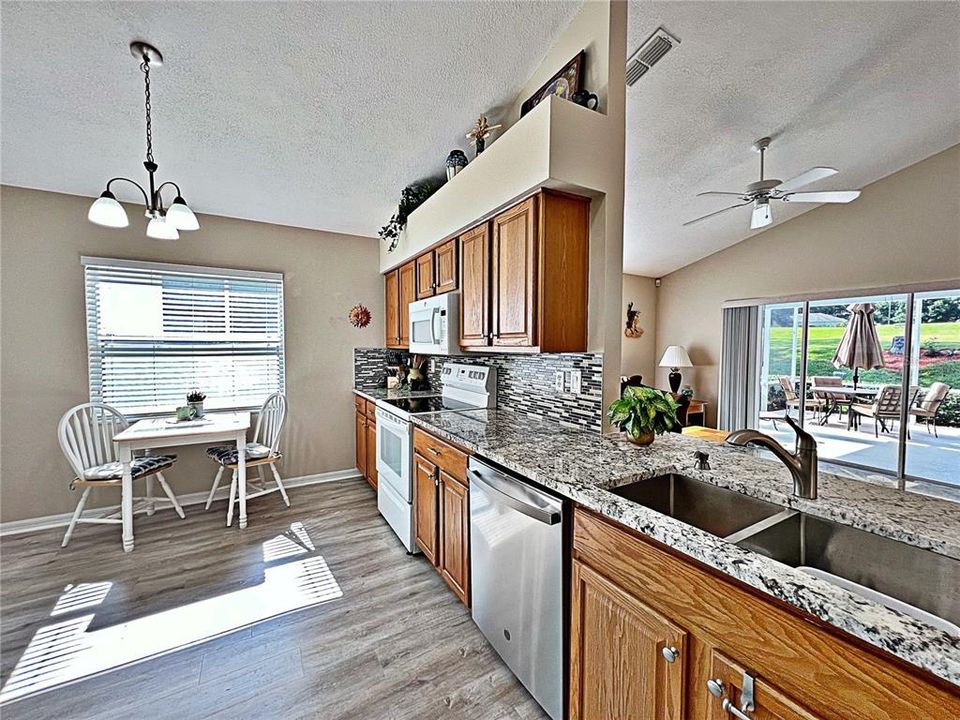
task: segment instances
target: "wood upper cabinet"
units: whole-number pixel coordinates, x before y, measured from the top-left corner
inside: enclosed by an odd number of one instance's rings
[[[399,277],[399,327],[400,347],[407,348],[409,344],[409,304],[416,299],[416,274],[415,261],[410,261],[398,269]]]
[[[570,668],[571,702],[569,720],[683,720],[686,691],[687,634],[675,624],[576,559],[573,563],[572,581]]]
[[[531,197],[492,220],[492,345],[497,346],[536,346],[537,259],[536,212],[538,197]]]
[[[415,259],[416,273],[416,298],[420,299],[432,296],[436,293],[436,284],[434,261],[434,251],[429,251],[419,256]]]
[[[366,458],[365,477],[370,485],[376,490],[378,486],[377,455],[376,438],[376,418],[371,418],[368,413],[366,420]]]
[[[724,699],[742,710],[744,680],[752,677],[752,701],[750,709],[743,711],[753,720],[822,720],[823,716],[815,714],[804,707],[796,700],[761,678],[754,678],[748,669],[737,663],[722,653],[714,650],[711,656],[711,679],[718,684],[712,687],[721,691],[720,696],[713,696],[710,706],[709,720],[730,720],[731,715],[724,709]]]
[[[592,513],[576,507],[574,514],[571,599],[570,720],[585,718],[673,718],[676,711],[693,720],[730,720],[735,716],[723,708],[724,698],[739,710],[747,683],[753,683],[754,709],[744,714],[753,720],[909,720],[920,718],[960,718],[960,689],[856,639],[814,617],[788,607],[747,586]],[[664,663],[663,646],[678,649],[674,663]],[[677,685],[673,673],[678,670],[687,680]],[[682,705],[673,703],[679,686]]]
[[[439,294],[456,290],[458,286],[458,239],[451,239],[434,250],[435,293]]]
[[[490,272],[490,258],[489,225],[485,223],[460,236],[459,240],[460,250],[460,287],[461,291],[460,306],[460,347],[482,347],[490,344]]]
[[[418,451],[414,456],[414,493],[415,539],[417,545],[429,561],[436,566],[439,559],[438,545],[439,525],[439,510],[438,506],[439,486],[438,470],[433,463],[421,456]]]
[[[448,473],[439,469],[440,487],[440,559],[439,568],[442,576],[463,604],[469,605],[469,508],[468,487]]]
[[[549,190],[543,190],[460,237],[461,291],[461,347],[469,348],[492,346],[508,351],[577,352],[586,351],[589,268],[589,199]]]
[[[400,311],[399,268],[385,274],[384,278],[385,298],[385,343],[388,348],[400,348]]]

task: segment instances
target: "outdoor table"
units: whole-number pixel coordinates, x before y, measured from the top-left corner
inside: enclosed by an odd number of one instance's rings
[[[874,397],[879,392],[879,388],[871,388],[847,386],[822,386],[810,385],[809,390],[815,394],[820,393],[828,398],[830,403],[823,415],[819,424],[825,425],[833,412],[839,410],[839,403],[842,401],[852,401],[860,399],[868,399]]]

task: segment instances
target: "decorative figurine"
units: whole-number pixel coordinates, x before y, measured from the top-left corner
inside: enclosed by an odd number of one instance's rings
[[[371,320],[371,313],[364,305],[358,304],[349,311],[348,319],[353,326],[359,328],[364,328],[368,326]]]
[[[465,154],[460,149],[455,149],[450,152],[446,159],[446,171],[447,181],[451,180],[454,176],[468,164],[468,160]]]
[[[466,136],[476,148],[476,156],[482,153],[485,147],[485,140],[493,131],[502,127],[501,124],[490,126],[485,114],[481,113],[475,125]]]
[[[634,303],[630,302],[627,307],[626,320],[624,335],[629,338],[639,338],[643,335],[644,331],[639,325],[639,319],[640,311],[633,310]]]
[[[581,89],[575,92],[571,95],[570,100],[575,103],[591,110],[596,110],[598,106],[599,102],[597,95],[586,90]]]

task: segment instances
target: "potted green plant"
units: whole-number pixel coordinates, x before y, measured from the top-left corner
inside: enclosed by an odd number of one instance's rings
[[[677,416],[678,403],[667,393],[653,388],[628,386],[622,397],[611,404],[608,410],[608,417],[611,423],[624,431],[628,440],[639,445],[650,445],[654,440],[655,436],[671,429],[680,424]]]
[[[194,389],[187,394],[186,398],[188,406],[193,408],[195,412],[194,418],[202,418],[204,415],[204,410],[203,403],[206,397],[205,393],[204,393],[198,389]]]

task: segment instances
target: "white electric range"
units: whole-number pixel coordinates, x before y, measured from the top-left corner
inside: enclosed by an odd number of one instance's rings
[[[378,509],[396,533],[409,553],[419,552],[415,542],[413,498],[413,434],[409,416],[420,413],[447,412],[496,407],[496,368],[447,362],[441,369],[442,389],[440,395],[376,400],[376,416],[377,420],[376,449],[378,480]]]

